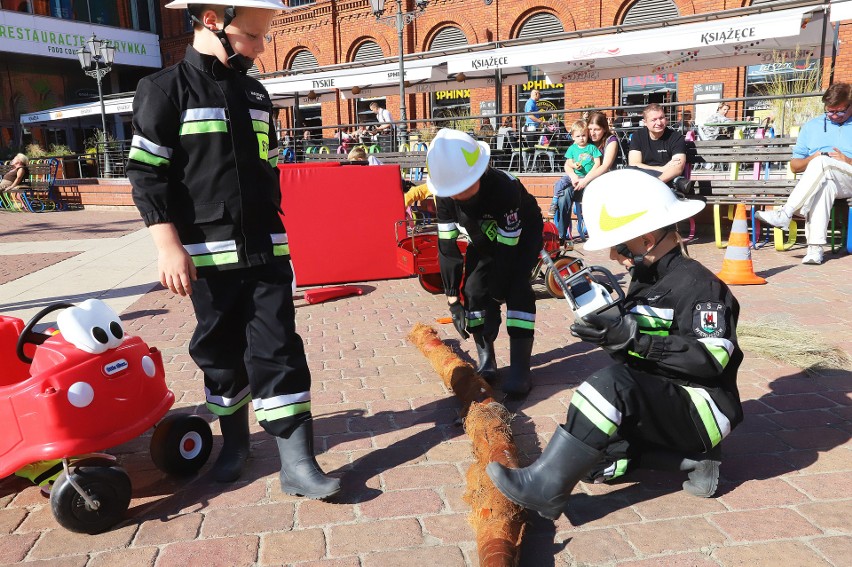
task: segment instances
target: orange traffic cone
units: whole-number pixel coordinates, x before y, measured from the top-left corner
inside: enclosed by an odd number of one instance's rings
[[[754,274],[750,250],[750,244],[748,236],[748,228],[744,204],[740,203],[737,206],[728,244],[721,271],[717,275],[722,281],[730,285],[743,285],[766,284],[766,280]]]

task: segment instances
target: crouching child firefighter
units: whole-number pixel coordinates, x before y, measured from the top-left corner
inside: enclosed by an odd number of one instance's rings
[[[497,374],[494,345],[501,323],[501,303],[507,304],[506,323],[510,344],[510,366],[508,376],[504,375],[501,388],[506,395],[523,397],[530,389],[530,361],[533,345],[536,310],[530,275],[542,248],[543,222],[540,209],[534,198],[516,178],[489,166],[490,147],[457,130],[441,129],[431,143],[427,153],[429,173],[427,187],[437,198],[438,242],[440,270],[454,325],[464,340],[473,335],[479,359],[477,372],[485,379],[493,383]],[[464,260],[457,244],[460,228],[467,233],[469,240]]]
[[[127,170],[135,203],[157,247],[160,282],[176,294],[191,296],[197,323],[188,351],[203,373],[207,408],[218,416],[224,444],[211,472],[216,481],[231,482],[240,477],[250,452],[249,405],[253,406],[259,424],[276,439],[281,461],[280,481],[282,492],[320,499],[331,497],[340,491],[340,480],[325,475],[314,458],[311,404],[311,378],[301,337],[296,332],[288,238],[279,214],[280,192],[277,164],[278,151],[270,98],[261,83],[245,74],[262,51],[273,17],[286,8],[280,0],[206,0],[202,3],[174,1],[167,8],[187,8],[194,25],[194,39],[181,62],[140,80],[134,100],[133,137]]]
[[[736,384],[737,371],[743,357],[735,336],[739,305],[726,285],[699,263],[687,256],[673,224],[697,214],[705,203],[680,199],[662,182],[639,171],[623,170],[605,174],[588,186],[584,201],[584,215],[590,236],[584,247],[590,250],[610,249],[610,257],[631,267],[632,279],[624,303],[624,315],[588,315],[571,326],[572,334],[607,351],[616,363],[592,374],[573,394],[565,424],[558,427],[539,459],[524,469],[509,469],[492,462],[485,469],[497,488],[509,499],[552,520],[565,511],[572,490],[580,480],[602,482],[620,476],[632,468],[684,471],[689,475],[682,488],[692,495],[710,498],[716,490],[721,456],[719,444],[742,419],[743,413]]]

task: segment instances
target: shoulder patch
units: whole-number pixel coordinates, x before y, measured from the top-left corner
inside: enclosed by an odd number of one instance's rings
[[[693,312],[693,331],[696,336],[704,338],[713,337],[721,337],[725,335],[727,331],[726,326],[726,307],[722,304],[716,301],[702,301],[695,304]]]

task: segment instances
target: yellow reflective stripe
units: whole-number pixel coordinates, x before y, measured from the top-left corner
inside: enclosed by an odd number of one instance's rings
[[[261,409],[255,408],[255,413],[258,421],[273,421],[293,416],[302,413],[311,412],[311,401],[293,404],[284,406],[274,409]]]
[[[617,428],[615,424],[607,418],[583,396],[579,392],[575,392],[571,400],[570,405],[572,405],[585,416],[600,430],[608,436],[614,434]]]
[[[525,329],[534,330],[535,326],[534,321],[530,321],[518,319],[510,318],[507,317],[506,324],[507,328],[510,327],[524,328]]]
[[[722,439],[722,435],[709,404],[709,402],[705,399],[691,387],[681,386],[686,390],[690,397],[692,402],[695,407],[711,441],[712,446],[716,446]]]
[[[129,159],[155,166],[170,165],[170,160],[136,147],[132,147],[128,155]]]
[[[519,237],[508,237],[498,232],[496,239],[499,243],[509,246],[513,246],[517,245],[519,241]]]
[[[455,239],[459,236],[460,232],[456,228],[456,230],[443,231],[439,231],[438,234],[439,239]]]
[[[283,256],[290,254],[289,244],[277,244],[273,246],[273,256]]]
[[[206,402],[206,406],[210,412],[218,416],[222,416],[231,415],[241,408],[251,400],[251,394],[246,394],[243,398],[234,404],[226,406],[220,405],[208,399]],[[213,397],[216,398],[222,399],[219,397]]]
[[[192,256],[192,261],[196,267],[203,267],[223,265],[236,263],[239,261],[237,252],[223,252],[220,253]]]
[[[180,135],[186,135],[208,133],[225,133],[228,131],[226,122],[218,120],[210,120],[206,121],[190,122],[182,124],[180,131]]]
[[[269,126],[268,122],[264,122],[259,120],[252,120],[253,130],[256,132],[269,133]]]

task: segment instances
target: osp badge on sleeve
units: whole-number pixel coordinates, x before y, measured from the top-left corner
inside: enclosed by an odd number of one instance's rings
[[[725,335],[726,331],[726,308],[723,304],[716,302],[699,302],[694,306],[693,325],[693,332],[699,337],[705,338],[710,337],[720,337]]]

